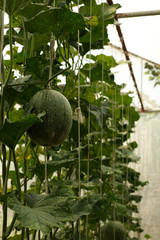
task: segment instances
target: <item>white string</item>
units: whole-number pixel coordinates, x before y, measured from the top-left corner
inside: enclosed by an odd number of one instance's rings
[[[101,150],[100,165],[100,179],[101,183],[100,184],[100,194],[102,197],[103,192],[102,194],[102,176],[103,178],[102,173],[102,165],[103,149],[103,123],[104,125],[103,120],[103,106],[104,102],[103,97],[104,93],[104,89],[103,85],[104,81],[104,49],[102,49],[102,81],[101,79],[102,87],[101,93],[102,99],[102,110],[101,114],[102,112],[101,125]],[[104,4],[101,6],[103,6],[103,10],[102,8],[103,13],[103,17],[102,32],[103,46],[104,48]]]
[[[113,93],[113,103],[112,114],[113,128],[116,129],[116,118],[115,114],[116,106],[116,88],[115,86],[115,91]],[[116,159],[116,138],[114,130],[113,132],[113,167],[115,167]],[[113,175],[113,191],[115,195],[115,185],[116,177],[114,172]],[[115,200],[113,203],[113,219],[115,222]]]
[[[102,12],[103,12],[102,29],[103,48],[102,51],[102,77],[101,75],[102,79],[101,80],[102,88],[101,92],[102,100],[101,107],[102,105],[101,114],[102,114],[101,121],[101,137],[100,154],[100,195],[102,199],[103,193],[103,176],[102,169],[103,147],[103,124],[104,126],[103,117],[103,106],[104,102],[103,98],[104,92],[104,85],[103,87],[104,81],[104,3],[102,3],[102,8],[103,6]],[[101,222],[99,223],[100,225],[99,238],[102,239],[101,226]]]
[[[81,113],[80,98],[80,51],[79,47],[80,37],[79,29],[78,31],[78,110],[77,108],[78,112],[78,173],[79,177],[78,175],[79,187],[79,198],[81,195],[80,180],[80,145],[81,147],[80,140],[80,129],[81,117]],[[78,1],[78,13],[79,11],[79,0]]]
[[[90,0],[90,15],[91,19],[90,30],[90,44],[89,49],[90,47],[89,58],[89,66],[90,64],[89,73],[89,78],[91,82],[91,57],[92,41],[92,0]],[[90,130],[90,104],[89,104],[88,119],[88,168],[87,175],[87,179],[89,179],[89,159],[90,161],[89,151],[90,137],[89,138]]]
[[[80,33],[78,29],[78,37],[77,35],[78,39],[78,194],[80,198],[81,196],[81,185],[80,187],[81,181],[80,177],[81,169],[81,160],[80,147],[81,149],[80,135],[81,131],[80,133],[81,114],[80,97],[80,50],[79,46],[80,38]],[[79,240],[81,240],[81,222],[80,218],[78,224]],[[79,0],[77,0],[78,12],[79,14]]]
[[[87,173],[87,180],[89,183],[90,169],[90,104],[89,102],[88,111],[88,158]],[[89,45],[90,43],[89,47],[90,51],[89,52],[89,66],[90,64],[89,73],[89,78],[91,83],[91,57],[92,41],[92,0],[90,0],[90,15],[91,19],[90,28],[90,41]],[[86,217],[86,240],[88,240],[88,214]],[[87,201],[88,199],[88,191],[87,193]]]

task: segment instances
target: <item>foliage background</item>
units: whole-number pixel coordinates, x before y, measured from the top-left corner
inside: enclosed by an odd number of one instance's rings
[[[77,1],[25,1],[15,0],[11,2],[6,0],[6,11],[10,19],[9,30],[4,36],[3,47],[10,44],[10,60],[1,59],[1,119],[0,140],[2,144],[1,151],[2,171],[2,188],[0,197],[3,207],[3,214],[2,239],[33,239],[37,238],[42,239],[102,239],[101,227],[107,220],[118,220],[124,223],[127,232],[126,239],[134,239],[129,236],[129,231],[142,232],[139,219],[132,214],[138,212],[137,204],[142,198],[135,192],[147,183],[139,180],[140,173],[129,167],[129,162],[136,162],[140,159],[132,153],[137,146],[136,142],[127,143],[139,116],[132,105],[132,98],[127,94],[122,93],[124,85],[117,85],[114,80],[114,76],[110,70],[117,65],[113,57],[105,55],[104,46],[108,44],[107,26],[114,23],[114,18],[116,11],[120,6],[117,4],[110,6],[106,3],[98,4],[93,0],[91,6],[89,1],[84,0],[80,1],[79,12],[76,12]],[[24,117],[24,110],[25,106],[34,94],[48,85],[66,96],[71,104],[73,112],[73,124],[69,137],[61,145],[46,149],[48,182],[48,194],[45,194],[45,165],[41,157],[44,153],[42,147],[34,144],[28,137],[26,132],[32,125],[41,120],[33,114]],[[7,227],[7,207],[15,212],[11,224]],[[22,45],[22,51],[18,52],[17,43]],[[3,11],[4,1],[0,0],[0,7]],[[95,55],[91,50],[99,50],[103,50]],[[14,170],[10,170],[10,164],[13,160]],[[14,73],[18,71],[19,77]],[[10,181],[11,187],[7,186]],[[10,236],[11,232],[15,236]]]

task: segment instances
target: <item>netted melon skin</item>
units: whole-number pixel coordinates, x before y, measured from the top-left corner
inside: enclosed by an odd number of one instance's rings
[[[66,137],[68,136],[72,126],[72,110],[70,104],[65,96],[58,92],[59,91],[45,89],[36,93],[31,99],[29,103],[31,111],[28,113],[33,113],[37,115],[42,115],[41,118],[42,122],[34,124],[27,132],[29,136],[36,144],[48,147],[48,146],[52,146],[57,145],[63,142]]]
[[[110,221],[106,223],[103,227],[103,239],[106,240],[124,240],[125,234],[125,228],[123,224],[121,222],[117,221]]]

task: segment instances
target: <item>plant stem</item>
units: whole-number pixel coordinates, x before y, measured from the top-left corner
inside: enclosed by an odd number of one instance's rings
[[[6,188],[5,184],[6,178],[6,148],[4,144],[2,144],[2,154],[3,158],[2,167],[3,185],[4,186],[3,189],[3,194],[6,194]],[[7,225],[7,199],[3,204],[3,226],[2,230],[3,240],[7,240],[6,239],[4,235],[5,231],[6,233]]]
[[[30,141],[28,141],[28,136],[26,132],[25,139],[25,145],[24,160],[24,193],[27,193],[27,172],[28,168],[27,164],[27,160],[26,156],[28,148],[30,144]],[[24,206],[25,204],[25,199],[24,201]]]
[[[9,148],[9,157],[7,165],[6,172],[5,176],[3,189],[4,189],[3,193],[6,194],[7,194],[7,188],[8,176],[10,167],[11,159],[11,151]]]
[[[3,194],[6,195],[7,193],[7,189],[8,177],[10,165],[11,159],[11,150],[9,150],[9,157],[7,165],[7,169],[5,164],[5,175],[4,172],[4,165],[3,168]],[[5,233],[7,229],[7,199],[6,202],[3,203],[3,231],[2,236],[3,234],[3,240],[5,240],[6,239],[5,234]],[[6,160],[5,162],[3,157],[3,163],[6,162]]]
[[[30,240],[29,231],[28,227],[27,229],[26,227],[26,240]]]
[[[72,236],[73,240],[75,240],[75,231],[74,222],[70,223],[72,224]]]
[[[35,240],[37,232],[37,230],[34,230],[33,237],[32,235],[32,240]]]
[[[58,49],[60,53],[62,58],[68,66],[70,68],[71,68],[71,64],[69,62],[63,55],[61,51],[61,48],[59,40],[57,40]]]
[[[6,237],[3,239],[7,239],[8,235],[9,236],[13,229],[13,227],[17,218],[17,213],[15,213],[13,217],[12,221],[7,229],[7,230],[3,237]]]
[[[21,240],[24,240],[25,230],[25,228],[23,226],[21,233]]]
[[[17,187],[19,195],[20,201],[21,199],[21,188],[20,179],[18,166],[15,153],[15,152],[14,148],[12,151],[14,163],[15,170],[16,174],[17,182]]]
[[[44,154],[45,168],[45,194],[48,194],[48,179],[47,166],[47,158],[46,153],[47,149],[48,148],[44,147]]]
[[[38,240],[41,240],[40,233],[40,229],[38,232]]]

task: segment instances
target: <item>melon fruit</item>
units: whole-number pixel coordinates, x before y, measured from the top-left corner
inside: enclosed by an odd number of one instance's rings
[[[111,221],[107,222],[102,228],[102,232],[103,238],[105,240],[124,240],[125,234],[125,228],[123,224],[119,221]]]
[[[45,89],[40,91],[39,91],[33,96],[29,102],[28,107],[27,114],[31,114],[32,113],[38,115],[36,116],[41,116],[41,118],[42,122],[38,123],[35,123],[27,132],[29,136],[36,144],[44,146],[52,146],[57,145],[63,142],[66,137],[68,136],[71,129],[72,123],[72,110],[70,104],[65,96],[63,95],[59,92],[54,90],[49,89]]]

